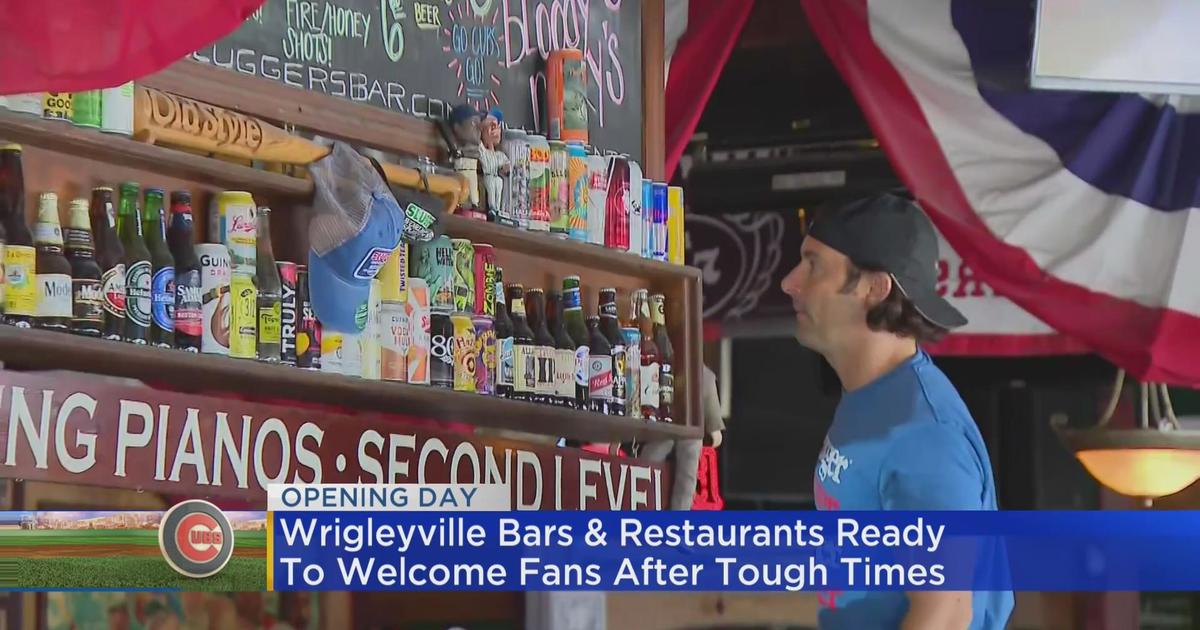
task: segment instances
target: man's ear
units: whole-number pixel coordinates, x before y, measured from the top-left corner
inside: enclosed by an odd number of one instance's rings
[[[868,309],[882,303],[891,292],[893,280],[889,274],[881,272],[870,272],[864,280],[866,280],[867,293],[866,298]]]

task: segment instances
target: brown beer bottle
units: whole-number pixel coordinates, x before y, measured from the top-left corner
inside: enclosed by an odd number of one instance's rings
[[[665,297],[659,293],[651,297],[651,313],[653,322],[654,340],[660,353],[659,408],[659,420],[665,422],[673,422],[673,349],[667,331],[665,323]]]
[[[627,365],[627,353],[625,340],[618,321],[617,290],[613,288],[602,288],[599,293],[599,322],[600,330],[609,343],[611,352],[613,367],[613,377],[611,410],[612,415],[623,416],[627,413],[625,407],[627,381],[626,377]]]
[[[40,195],[37,221],[34,231],[36,255],[36,284],[38,292],[38,305],[34,324],[40,328],[62,331],[69,331],[73,313],[71,267],[64,255],[63,239],[58,210],[58,198],[55,193],[45,192]]]
[[[24,204],[25,196],[22,161],[22,146],[14,144],[0,146],[0,214],[6,234],[6,244],[4,254],[5,288],[5,315],[8,323],[21,328],[29,328],[33,326],[38,300],[38,289],[35,276],[36,256],[32,234],[27,223]]]
[[[647,289],[638,289],[634,294],[633,300],[637,323],[641,338],[641,366],[639,376],[641,390],[640,399],[642,417],[647,420],[658,421],[659,417],[660,389],[659,391],[661,361],[659,349],[655,341]]]
[[[88,200],[75,198],[71,203],[67,226],[62,230],[65,243],[66,255],[71,268],[73,311],[71,328],[74,333],[86,336],[97,337],[101,335],[104,316],[104,301],[101,285],[102,273],[95,259],[95,250],[90,226]]]
[[[537,396],[537,348],[533,333],[527,322],[523,286],[519,284],[509,285],[507,292],[509,312],[513,328],[512,338],[513,342],[513,370],[514,384],[512,397],[517,400],[534,401]]]
[[[105,339],[119,341],[123,339],[125,323],[125,306],[126,302],[124,249],[116,233],[116,214],[113,197],[113,189],[108,187],[98,187],[93,189],[89,211],[92,234],[95,242],[95,261],[101,270],[101,290],[104,310],[101,337]]]
[[[546,308],[544,291],[539,288],[529,288],[526,292],[525,297],[528,323],[534,334],[537,357],[537,396],[535,402],[564,406],[565,402],[559,398],[555,381],[556,343],[546,324],[545,318]]]

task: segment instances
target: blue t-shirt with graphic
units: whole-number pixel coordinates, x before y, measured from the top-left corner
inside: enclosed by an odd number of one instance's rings
[[[988,454],[975,422],[954,387],[924,351],[918,351],[911,359],[867,385],[844,395],[838,406],[814,473],[814,488],[818,510],[997,510],[995,486]],[[866,630],[899,628],[909,606],[905,592],[821,592],[820,627],[824,630],[850,629]],[[1012,592],[975,592],[971,630],[999,630],[1005,626],[1013,608]]]

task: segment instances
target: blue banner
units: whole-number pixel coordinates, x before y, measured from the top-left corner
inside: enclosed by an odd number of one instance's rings
[[[502,512],[444,513],[382,512],[272,512],[269,585],[276,590],[630,590],[841,591],[982,590],[1079,591],[1134,590],[1200,590],[1200,512]]]

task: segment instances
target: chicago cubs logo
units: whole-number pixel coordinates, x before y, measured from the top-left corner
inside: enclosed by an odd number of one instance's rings
[[[204,578],[215,574],[225,567],[232,555],[234,544],[234,534],[229,519],[214,505],[204,500],[188,500],[175,505],[164,514],[160,523],[158,540],[161,552],[169,565],[182,575],[194,578]]]

